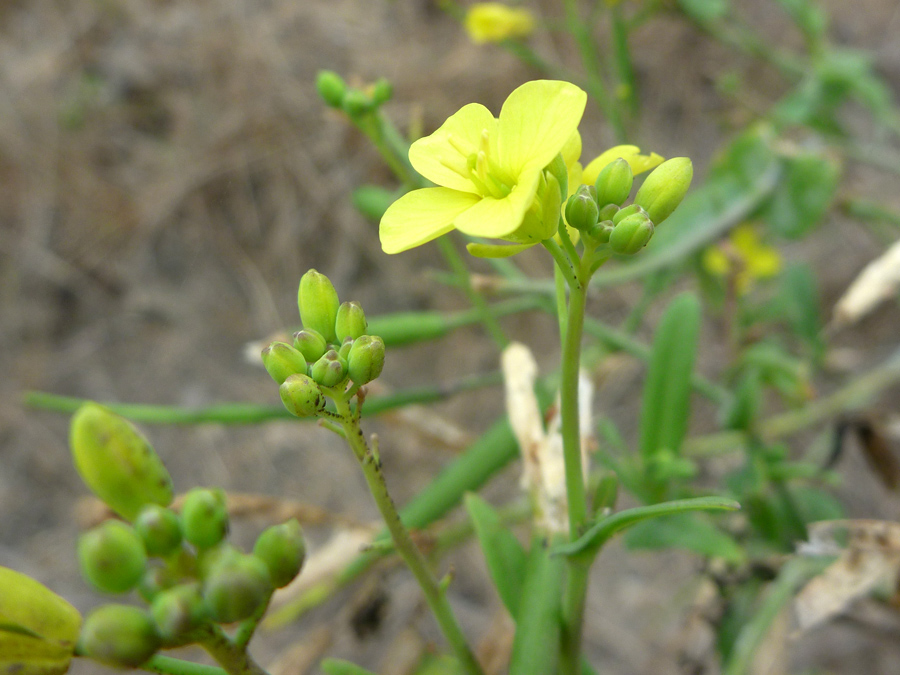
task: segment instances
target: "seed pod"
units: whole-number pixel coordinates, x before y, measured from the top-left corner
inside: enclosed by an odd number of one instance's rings
[[[251,616],[267,602],[273,589],[267,565],[254,555],[242,555],[228,556],[213,567],[204,582],[202,594],[210,617],[218,623],[231,623],[245,619]]]
[[[342,303],[339,307],[336,318],[335,329],[336,336],[339,342],[342,343],[348,338],[355,339],[366,333],[367,323],[364,312],[359,303],[352,301]]]
[[[599,214],[599,209],[596,199],[596,190],[591,186],[582,185],[567,201],[565,209],[566,222],[572,227],[581,231],[586,231],[596,224]]]
[[[148,613],[136,607],[110,604],[99,607],[89,614],[81,631],[80,646],[84,653],[91,658],[112,666],[128,668],[136,668],[148,660],[162,646],[153,621]]]
[[[633,254],[638,252],[648,243],[654,232],[654,225],[644,213],[635,213],[619,222],[610,234],[609,245],[614,252],[625,254]]]
[[[70,428],[70,444],[75,467],[88,487],[115,512],[131,521],[144,505],[151,503],[167,506],[174,500],[171,477],[149,443],[128,421],[96,403],[85,403],[73,416]]]
[[[329,350],[326,354],[310,367],[310,375],[315,382],[326,387],[333,387],[338,385],[346,378],[347,370],[347,361],[342,359],[336,350]]]
[[[193,488],[185,497],[182,509],[182,523],[184,538],[190,543],[201,549],[212,547],[220,542],[227,534],[229,527],[229,522],[224,491],[220,489]]]
[[[351,380],[356,384],[363,385],[377,378],[381,373],[384,365],[385,353],[384,343],[380,337],[365,335],[354,341],[348,357],[348,372]]]
[[[119,521],[111,520],[105,522],[82,535],[78,542],[78,556],[82,575],[91,584],[99,590],[110,593],[123,593],[135,587],[144,575],[147,562],[147,558],[143,543],[134,528]]]
[[[150,610],[158,633],[166,646],[173,646],[182,643],[188,634],[200,626],[206,616],[206,608],[200,592],[200,587],[198,583],[192,582],[178,585],[159,594],[154,598]]]
[[[692,179],[693,172],[691,159],[684,157],[678,157],[665,161],[650,173],[636,194],[634,203],[642,206],[655,226],[659,225],[674,211],[684,198]]]
[[[294,346],[304,357],[308,363],[313,363],[319,359],[327,350],[327,344],[321,334],[314,330],[308,328],[294,333]]]
[[[280,386],[279,391],[282,401],[286,409],[294,415],[300,417],[306,417],[313,416],[325,408],[326,398],[315,381],[306,375],[292,375]]]
[[[179,547],[182,541],[181,523],[177,514],[154,503],[143,508],[135,520],[134,527],[141,539],[148,554],[158,556],[167,556]]]
[[[300,315],[304,328],[312,329],[320,333],[327,343],[336,343],[335,326],[336,317],[340,303],[337,293],[329,278],[312,268],[302,276],[298,293],[298,302]]]
[[[595,183],[598,203],[603,206],[609,204],[620,205],[629,197],[633,184],[633,172],[627,161],[622,158],[618,158],[602,169]]]
[[[318,72],[316,80],[317,91],[326,104],[333,108],[341,108],[346,89],[344,81],[337,73],[327,70],[323,70]]]
[[[0,567],[0,621],[6,629],[0,631],[0,673],[22,675],[61,675],[67,671],[74,652],[81,622],[81,615],[72,605],[32,578],[8,568]]]
[[[306,548],[302,530],[299,523],[295,518],[284,523],[270,527],[260,534],[253,548],[254,555],[263,561],[268,569],[273,583],[276,588],[284,587],[296,577],[300,570],[304,561]]]
[[[272,378],[280,385],[292,374],[307,374],[307,362],[303,354],[294,347],[282,342],[274,342],[262,350],[262,360],[265,368]]]

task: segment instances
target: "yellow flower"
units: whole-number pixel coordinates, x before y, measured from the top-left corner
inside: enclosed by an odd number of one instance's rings
[[[727,244],[723,247],[709,247],[704,252],[702,260],[703,267],[712,275],[723,277],[733,274],[736,292],[740,295],[746,294],[757,280],[774,277],[781,270],[781,259],[778,250],[761,242],[756,228],[751,223],[745,223],[735,228],[730,234]]]
[[[498,119],[481,104],[468,104],[453,115],[434,133],[413,143],[409,152],[410,162],[419,173],[439,186],[413,190],[388,207],[380,223],[380,239],[385,253],[398,253],[423,244],[455,229],[471,236],[501,239],[529,246],[551,237],[557,231],[560,200],[558,183],[553,174],[545,169],[561,152],[575,133],[586,104],[586,93],[568,82],[540,80],[524,84],[512,92],[503,105]],[[556,217],[546,217],[555,208]],[[557,190],[554,204],[553,185]]]
[[[465,29],[474,43],[479,44],[492,42],[496,43],[507,39],[527,36],[532,32],[534,25],[534,18],[528,10],[523,8],[513,8],[500,3],[490,2],[473,4],[467,11],[464,24]]]

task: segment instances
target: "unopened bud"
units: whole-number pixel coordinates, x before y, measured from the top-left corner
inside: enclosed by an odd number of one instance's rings
[[[307,417],[315,415],[325,408],[326,400],[324,395],[317,384],[311,377],[301,374],[291,376],[280,386],[279,391],[282,401],[286,409],[297,417]]]
[[[312,268],[302,276],[298,293],[298,302],[300,315],[304,328],[313,329],[323,336],[326,343],[336,343],[335,326],[336,317],[340,303],[337,293],[329,278]]]
[[[254,555],[263,561],[268,569],[273,583],[276,588],[284,587],[296,577],[302,566],[305,556],[306,549],[302,530],[299,523],[295,518],[282,524],[270,527],[260,534],[253,548]]]
[[[335,331],[337,339],[342,343],[348,338],[355,339],[366,333],[367,323],[363,309],[358,302],[353,301],[342,303],[338,308],[335,325]]]
[[[136,586],[144,574],[147,561],[146,553],[141,539],[132,527],[120,521],[110,520],[83,534],[78,540],[78,556],[82,574],[86,580],[99,590],[110,593],[123,593]]]
[[[148,555],[167,556],[180,546],[182,539],[181,524],[178,515],[172,511],[154,504],[145,507],[138,515],[134,523],[135,530],[142,540]]]
[[[184,537],[188,542],[201,549],[209,548],[217,544],[225,538],[229,528],[229,521],[224,492],[220,489],[194,488],[186,494],[182,508],[182,522]]]
[[[634,203],[643,207],[656,227],[665,220],[674,211],[684,198],[692,179],[693,172],[691,159],[685,157],[677,157],[664,162],[650,173],[636,194]]]
[[[614,252],[625,254],[633,254],[638,252],[648,243],[654,232],[653,224],[646,214],[636,213],[625,218],[616,224],[610,236],[609,245]]]
[[[338,352],[340,359],[345,360],[348,358],[350,350],[351,350],[354,342],[354,340],[350,338],[346,338],[342,343]]]
[[[110,604],[97,608],[86,619],[81,632],[80,644],[83,652],[92,659],[117,667],[136,668],[148,660],[162,644],[153,621],[148,613],[136,607]]]
[[[241,555],[228,557],[213,567],[204,583],[202,592],[205,605],[211,618],[218,623],[233,623],[250,617],[266,603],[273,589],[272,583],[266,564],[254,555]]]
[[[581,231],[586,231],[596,224],[599,214],[599,210],[596,199],[596,191],[593,186],[581,185],[573,195],[567,200],[565,211],[565,217],[568,224],[572,227]]]
[[[310,367],[310,375],[315,382],[324,387],[333,387],[338,385],[346,378],[347,372],[347,361],[342,359],[336,350],[331,349],[325,355]]]
[[[602,205],[612,204],[620,205],[629,197],[633,184],[633,171],[626,160],[618,158],[602,169],[595,183],[597,194],[598,203]]]
[[[164,465],[147,440],[128,421],[96,403],[85,403],[73,416],[70,428],[70,444],[75,467],[88,487],[116,513],[132,521],[144,505],[151,503],[167,506],[173,501],[173,490],[171,478]]]
[[[350,378],[355,384],[365,385],[378,377],[383,370],[385,355],[384,341],[378,336],[365,335],[355,340],[348,357],[348,370]]]
[[[327,350],[327,345],[324,338],[318,331],[307,328],[293,334],[294,341],[293,345],[304,357],[307,363],[313,363],[319,359]]]
[[[167,646],[173,646],[183,642],[187,634],[199,627],[206,616],[206,608],[200,592],[200,585],[194,581],[173,587],[158,594],[153,600],[150,609],[158,633]]]
[[[292,374],[307,372],[307,362],[303,354],[297,348],[282,342],[274,342],[262,350],[262,360],[265,368],[272,378],[280,385]]]
[[[643,208],[636,204],[632,204],[627,207],[617,210],[612,219],[613,224],[616,225],[626,218],[636,214],[646,213],[641,209]]]
[[[615,216],[620,210],[619,206],[612,204],[608,204],[601,207],[598,217],[598,222],[608,221],[612,221]]]
[[[362,91],[357,89],[348,89],[344,95],[342,102],[342,107],[345,113],[351,117],[360,117],[372,111],[374,107],[374,101],[369,95]]]
[[[587,233],[587,235],[597,243],[608,243],[614,228],[612,221],[608,220],[597,223]]]
[[[372,86],[372,100],[377,105],[381,105],[390,100],[393,94],[393,88],[391,82],[385,78],[381,77]]]
[[[333,108],[341,108],[346,90],[346,86],[343,79],[335,72],[326,70],[322,70],[317,74],[316,85],[319,94],[326,104]]]

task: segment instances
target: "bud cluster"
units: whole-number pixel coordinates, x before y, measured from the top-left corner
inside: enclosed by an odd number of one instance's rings
[[[73,417],[71,437],[76,466],[87,484],[112,508],[129,521],[108,520],[84,533],[78,541],[78,557],[83,577],[100,592],[122,595],[134,590],[150,605],[147,609],[114,603],[101,606],[86,617],[79,639],[81,652],[101,662],[120,667],[139,667],[160,648],[188,644],[197,640],[213,624],[226,624],[248,619],[264,609],[274,589],[287,585],[300,571],[306,554],[303,533],[296,519],[271,527],[260,534],[251,553],[244,553],[228,542],[229,520],[224,491],[198,487],[186,493],[179,512],[172,508],[171,480],[151,447],[128,422],[97,404],[87,404]],[[155,488],[166,485],[165,499],[142,486],[141,481],[151,479]],[[155,471],[133,473],[133,467],[152,467]]]
[[[360,387],[379,377],[383,367],[385,351],[383,339],[366,334],[367,323],[363,308],[356,302],[340,302],[337,292],[328,278],[313,269],[308,271],[301,279],[298,295],[298,303],[303,329],[293,335],[293,344],[274,342],[262,351],[262,360],[271,377],[279,384],[281,397],[286,408],[293,414],[300,417],[313,416],[325,409],[325,389],[344,388],[351,382]]]
[[[620,158],[610,163],[601,170],[594,185],[581,185],[568,200],[565,207],[565,216],[568,224],[581,232],[585,241],[595,246],[607,245],[612,252],[630,255],[638,252],[648,243],[657,227],[671,214],[684,198],[692,178],[692,164],[690,158],[678,157],[664,162],[651,172],[639,189],[632,204],[624,206],[632,190],[634,179],[632,169],[625,159]]]
[[[374,111],[380,106],[389,101],[393,93],[391,82],[384,78],[380,78],[366,88],[360,88],[348,87],[344,80],[334,71],[322,70],[317,75],[316,86],[320,96],[326,104],[333,108],[342,110],[352,118],[359,118]]]

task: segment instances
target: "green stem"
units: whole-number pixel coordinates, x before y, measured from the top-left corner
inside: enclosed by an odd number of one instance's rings
[[[394,546],[417,580],[433,613],[458,661],[469,675],[484,675],[477,662],[458,624],[446,597],[445,591],[432,573],[423,555],[413,541],[408,531],[402,522],[387,488],[376,447],[370,448],[352,413],[349,401],[337,394],[334,398],[337,411],[342,418],[341,424],[347,440],[363,471],[368,487],[394,542]]]
[[[150,672],[158,673],[162,675],[227,675],[227,671],[219,667],[195,663],[158,654],[152,657],[146,662],[140,666],[140,669]]]
[[[199,643],[221,666],[229,675],[268,675],[266,671],[253,660],[248,654],[245,646],[238,646],[216,625]]]

